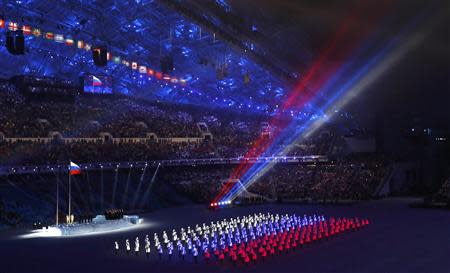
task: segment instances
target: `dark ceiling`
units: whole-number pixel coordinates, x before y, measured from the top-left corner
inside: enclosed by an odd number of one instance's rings
[[[349,16],[355,16],[357,23],[353,30],[355,34],[365,30],[369,18],[374,15],[379,15],[382,19],[389,18],[389,22],[379,29],[383,36],[389,38],[395,36],[398,29],[414,19],[422,12],[428,8],[444,15],[445,19],[436,24],[423,43],[412,51],[381,81],[372,86],[368,95],[357,100],[353,105],[367,109],[368,105],[378,107],[378,112],[383,111],[395,114],[401,113],[411,115],[426,117],[434,121],[440,119],[450,121],[450,112],[448,108],[450,101],[450,1],[446,0],[355,0],[351,1],[335,0],[257,0],[227,0],[233,12],[250,19],[257,25],[259,30],[272,36],[277,47],[271,49],[288,54],[278,54],[284,61],[292,66],[303,62],[304,53],[297,49],[303,47],[313,53],[313,60],[326,42],[336,31],[342,21]],[[431,13],[424,21],[430,21],[434,20],[435,13]],[[286,46],[292,44],[302,45],[298,47]]]

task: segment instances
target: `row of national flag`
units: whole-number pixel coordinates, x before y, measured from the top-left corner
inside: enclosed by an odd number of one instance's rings
[[[25,35],[32,35],[36,37],[42,37],[48,40],[52,40],[58,43],[64,43],[68,46],[73,46],[75,42],[73,38],[69,35],[65,36],[62,34],[56,34],[52,32],[43,32],[38,28],[33,28],[24,24],[20,29],[19,24],[14,22],[8,22],[8,30],[12,31],[16,31],[21,29]],[[76,46],[80,49],[90,50],[92,46],[88,44],[81,40],[79,40]],[[4,20],[0,18],[0,28],[5,28],[6,24]]]
[[[36,37],[39,37],[69,46],[75,46],[79,49],[83,49],[89,52],[92,48],[92,45],[82,40],[75,41],[70,35],[57,34],[52,32],[45,32],[38,28],[33,28],[24,24],[20,27],[18,23],[11,21],[7,23],[4,19],[0,19],[0,29],[7,27],[11,31],[16,31],[20,29],[23,31],[24,35],[32,35]],[[136,62],[130,62],[124,59],[119,56],[113,56],[113,54],[108,51],[107,56],[107,60],[115,63],[116,64],[121,64],[127,67],[131,67],[132,70],[137,70],[141,74],[145,74],[150,77],[154,77],[159,80],[164,80],[170,82],[174,84],[186,84],[186,80],[162,74],[161,72],[158,72],[151,68],[146,66],[140,65]]]

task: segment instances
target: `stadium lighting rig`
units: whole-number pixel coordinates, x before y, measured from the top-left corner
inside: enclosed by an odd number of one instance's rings
[[[210,203],[210,208],[222,208],[227,206],[232,205],[232,201],[230,200],[226,200],[224,201],[214,202]]]

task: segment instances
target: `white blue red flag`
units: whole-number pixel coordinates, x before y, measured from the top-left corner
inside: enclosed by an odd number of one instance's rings
[[[92,83],[95,88],[95,86],[99,87],[97,86],[102,86],[102,81],[98,78],[96,76],[92,76]]]
[[[81,171],[80,167],[76,164],[72,162],[70,162],[69,171],[71,176],[72,175],[78,175],[82,172]]]

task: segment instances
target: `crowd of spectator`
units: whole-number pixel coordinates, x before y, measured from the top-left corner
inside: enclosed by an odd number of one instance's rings
[[[46,98],[35,97],[32,99],[17,90],[10,83],[0,86],[0,101],[3,110],[0,131],[8,137],[47,137],[51,131],[57,131],[64,137],[98,137],[100,132],[108,132],[114,137],[145,137],[148,132],[156,133],[160,137],[199,137],[199,132],[193,117],[186,112],[179,111],[175,108],[167,105],[159,106],[123,97],[102,97],[85,95],[77,97],[75,101],[57,101]]]
[[[71,80],[60,79],[47,77],[41,77],[22,75],[24,76],[17,76],[12,78],[12,82],[13,80],[25,93],[33,95],[46,96],[48,95],[53,96],[73,96],[77,95],[80,91],[79,84]]]
[[[16,203],[6,203],[2,200],[0,200],[0,229],[3,225],[8,226],[14,226],[18,224],[22,219],[22,215],[20,213],[21,208],[19,207],[21,206]]]
[[[346,200],[351,201],[370,200],[376,188],[383,180],[385,173],[385,167],[381,161],[370,165],[342,162],[329,164],[311,165],[287,164],[277,164],[261,178],[246,188],[247,193],[255,194],[269,200],[300,201],[312,200],[318,202],[329,202]],[[177,171],[166,174],[163,180],[173,184],[180,192],[189,196],[197,202],[207,202],[213,199],[230,177],[235,166],[206,167],[199,166],[195,167],[178,167]]]
[[[80,94],[73,100],[61,100],[57,98],[35,96],[29,97],[27,91],[20,90],[20,84],[13,84],[9,81],[0,81],[0,104],[3,110],[0,116],[0,134],[7,138],[44,138],[55,132],[63,138],[100,138],[94,142],[83,140],[66,144],[56,141],[50,143],[22,140],[12,143],[0,140],[0,153],[5,156],[1,157],[0,164],[10,165],[29,164],[46,164],[65,163],[68,158],[78,162],[107,161],[127,161],[190,158],[233,157],[243,156],[254,144],[255,140],[265,132],[269,139],[272,128],[261,126],[267,123],[267,117],[241,115],[186,106],[165,104],[157,102],[151,102],[130,97]],[[296,146],[291,155],[325,154],[327,150],[323,146],[330,143],[327,138],[318,137]],[[136,143],[129,141],[113,144],[101,138],[103,132],[115,138],[147,138],[148,141]],[[203,141],[192,143],[173,143],[155,140],[158,138],[198,138]],[[27,82],[40,86],[49,80],[33,81],[27,78]],[[63,88],[70,83],[50,83],[57,88]],[[205,134],[210,134],[213,138],[205,139]],[[148,137],[154,134],[154,140]]]
[[[433,199],[436,201],[450,202],[450,177],[447,179],[446,179],[439,189],[436,194],[435,194]]]
[[[177,144],[165,144],[153,142],[143,143],[126,143],[122,144],[77,142],[69,144],[58,143],[44,144],[37,144],[30,141],[22,141],[14,143],[0,143],[0,152],[2,156],[0,159],[0,164],[11,166],[25,165],[30,166],[39,165],[62,164],[67,164],[68,159],[77,162],[85,163],[96,162],[112,162],[145,161],[171,159],[204,158],[214,157],[214,153],[212,148],[206,144],[200,145],[183,143]]]

